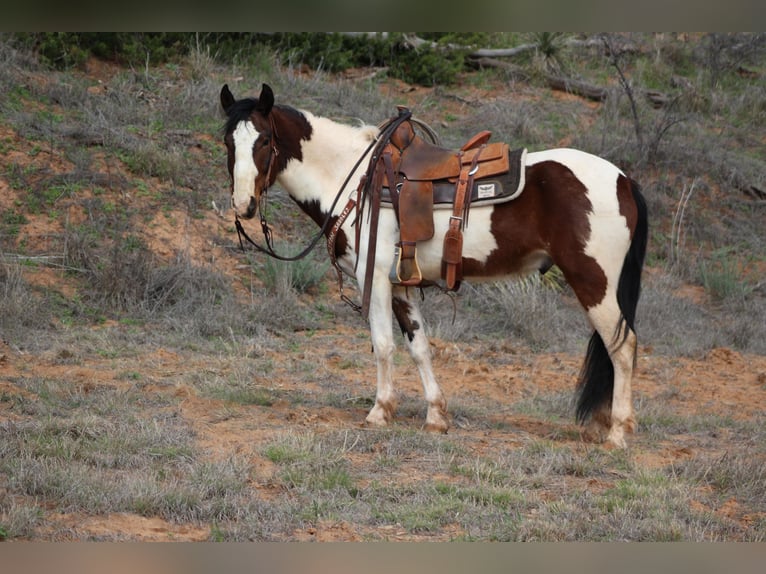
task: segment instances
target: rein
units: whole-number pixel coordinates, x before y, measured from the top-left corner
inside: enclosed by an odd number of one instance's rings
[[[334,210],[340,198],[352,175],[375,144],[377,140],[373,140],[352,168],[340,188],[335,197],[328,213],[319,231],[305,248],[298,254],[291,256],[281,255],[275,252],[272,242],[272,233],[264,214],[263,205],[260,205],[258,209],[262,231],[266,242],[266,247],[259,245],[246,233],[239,217],[235,214],[235,224],[241,249],[244,250],[243,238],[260,252],[280,261],[296,261],[305,257],[315,248],[322,236],[329,230]],[[262,203],[264,202],[269,185],[268,181],[272,170],[274,159],[278,154],[276,146],[276,133],[273,118],[272,119],[272,153],[270,154],[266,180],[268,185],[261,192]]]
[[[338,282],[341,299],[354,309],[366,315],[369,309],[369,304],[377,238],[377,217],[380,197],[379,178],[372,177],[383,151],[397,127],[406,120],[411,119],[426,130],[433,141],[437,139],[433,130],[422,122],[411,117],[411,112],[405,108],[400,108],[399,114],[380,126],[380,133],[369,145],[356,162],[346,177],[335,197],[326,217],[319,231],[302,251],[295,255],[287,256],[276,253],[272,243],[272,233],[264,214],[263,205],[258,208],[260,222],[266,245],[262,246],[255,242],[246,232],[239,217],[235,214],[235,224],[241,249],[245,251],[243,238],[260,252],[280,261],[297,261],[307,256],[316,246],[323,235],[328,234],[328,252],[338,275]],[[356,205],[358,213],[354,224],[358,224],[367,199],[370,200],[371,231],[368,249],[368,260],[361,306],[343,294],[343,272],[336,260],[334,250],[335,239],[340,228]],[[357,201],[352,196],[332,226],[333,213],[344,190],[359,166],[373,149],[367,169],[360,182],[357,192]],[[274,161],[279,152],[276,146],[276,129],[272,116],[272,146],[266,176],[266,185],[261,193],[261,202],[265,200]],[[359,250],[358,240],[355,248]]]

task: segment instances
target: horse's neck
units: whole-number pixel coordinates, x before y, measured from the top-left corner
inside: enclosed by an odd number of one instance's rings
[[[301,205],[317,202],[323,211],[327,212],[340,191],[344,181],[348,178],[346,189],[356,189],[361,175],[368,165],[366,159],[360,162],[357,172],[348,179],[349,174],[377,134],[378,129],[373,126],[354,127],[338,123],[326,118],[318,117],[308,112],[304,112],[312,127],[311,138],[302,142],[301,148],[302,156],[301,161],[290,161],[278,179],[283,188]],[[342,204],[335,209],[343,209]]]

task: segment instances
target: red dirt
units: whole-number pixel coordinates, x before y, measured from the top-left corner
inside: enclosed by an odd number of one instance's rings
[[[230,363],[197,357],[190,353],[157,349],[137,357],[122,360],[89,358],[85,364],[71,365],[50,354],[23,353],[0,341],[0,394],[25,393],[11,381],[16,377],[41,377],[68,381],[77,387],[130,385],[116,376],[128,362],[130,370],[141,374],[146,393],[169,393],[180,398],[180,413],[197,432],[197,448],[212,458],[224,458],[236,452],[257,459],[255,485],[261,495],[270,496],[273,465],[257,453],[256,445],[273,433],[299,429],[318,431],[360,428],[367,410],[361,406],[315,409],[277,403],[269,407],[267,416],[255,424],[247,407],[226,406],[238,415],[221,420],[222,401],[198,396],[194,388],[183,382],[183,375],[196,369],[223,373]],[[555,437],[561,426],[529,416],[510,415],[502,406],[541,393],[571,391],[583,357],[564,354],[521,355],[510,340],[488,351],[471,342],[455,344],[436,339],[432,342],[436,375],[450,401],[468,403],[474,397],[495,402],[499,406],[492,420],[509,423],[500,430],[475,430],[457,425],[449,432],[473,437],[477,457],[491,445],[482,435],[513,444],[524,436]],[[766,358],[720,347],[698,358],[656,356],[648,346],[640,349],[634,391],[651,400],[662,400],[680,414],[710,413],[749,420],[766,409]],[[234,279],[243,273],[237,267],[238,261],[212,240],[228,236],[234,242],[231,222],[211,210],[192,222],[182,210],[158,213],[140,230],[147,244],[161,260],[183,250],[199,263],[212,264]],[[196,527],[128,514],[89,516],[51,512],[45,517],[58,529],[69,529],[80,539],[118,534],[126,539],[151,541],[170,540],[205,540],[210,536],[209,527]],[[356,336],[366,329],[362,319],[345,318],[340,326],[316,333],[301,352],[331,372],[341,367],[327,354],[340,347],[364,356],[358,377],[366,382],[358,393],[365,396],[373,394],[375,370],[366,340]],[[29,144],[7,127],[0,127],[0,140],[11,140],[13,150],[0,157],[2,164],[34,165],[55,172],[70,171],[73,167],[55,152],[45,151],[30,156]],[[18,242],[25,242],[27,253],[56,253],[51,239],[61,232],[64,218],[50,219],[47,214],[28,215],[29,223],[21,227]],[[658,467],[696,455],[683,443],[632,446],[632,456],[643,465]],[[321,521],[317,527],[294,533],[299,540],[362,540],[367,533],[355,525]],[[60,290],[66,296],[74,295],[74,288],[59,270],[41,267],[26,270],[28,281]],[[399,370],[398,385],[402,394],[421,397],[421,388],[414,369],[408,361]],[[732,498],[714,511],[746,524],[756,518]],[[93,62],[89,71],[94,80],[93,91],[107,92],[111,69]],[[426,97],[429,91],[392,82],[390,87],[412,105]],[[10,208],[20,196],[0,177],[0,211]],[[375,531],[392,540],[419,538],[398,527],[384,526]],[[278,371],[269,382],[273,387],[291,389],[303,384]],[[141,201],[140,195],[129,188],[121,199],[131,205]],[[694,299],[704,296],[696,287],[683,287],[679,293]],[[0,403],[0,423],[16,417],[4,403]],[[452,113],[464,113],[464,103],[451,99]],[[457,527],[443,529],[444,539],[460,535]],[[177,223],[172,230],[160,222],[167,216]],[[501,372],[492,366],[498,356],[505,358]],[[163,182],[150,182],[151,189],[163,190]],[[326,341],[326,347],[316,347],[316,340]],[[573,437],[579,427],[569,424]],[[605,487],[594,480],[593,488]]]

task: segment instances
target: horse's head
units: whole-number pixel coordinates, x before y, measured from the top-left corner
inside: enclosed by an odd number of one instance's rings
[[[232,187],[232,205],[237,215],[249,219],[255,215],[262,195],[272,185],[277,174],[277,170],[274,166],[279,152],[276,145],[277,138],[272,110],[274,102],[274,96],[270,87],[264,83],[259,97],[236,100],[227,85],[223,86],[220,95],[221,104],[227,116],[224,140],[228,154],[228,166]]]

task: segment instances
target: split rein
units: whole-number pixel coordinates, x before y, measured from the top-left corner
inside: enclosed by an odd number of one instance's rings
[[[276,253],[273,247],[271,230],[265,217],[263,209],[267,191],[269,186],[268,182],[274,158],[278,155],[275,145],[272,146],[266,178],[267,184],[261,193],[261,204],[258,209],[262,231],[266,242],[266,247],[259,245],[246,233],[239,217],[235,211],[235,224],[241,249],[244,250],[243,238],[260,252],[280,261],[297,261],[307,256],[316,246],[323,235],[328,231],[333,216],[333,212],[344,190],[353,174],[378,140],[373,140],[355,164],[344,181],[335,197],[328,213],[320,229],[304,250],[294,256],[284,256]],[[277,137],[272,137],[274,143]]]
[[[274,159],[279,154],[276,145],[276,131],[272,121],[272,146],[267,170],[266,185],[261,194],[261,204],[258,208],[261,227],[265,242],[265,247],[255,242],[246,232],[239,217],[235,211],[235,227],[237,231],[240,248],[245,251],[243,239],[258,251],[278,260],[290,262],[305,258],[318,244],[323,235],[328,234],[328,251],[332,262],[338,274],[338,282],[341,299],[358,312],[362,312],[365,306],[356,303],[343,293],[343,273],[338,264],[333,251],[335,240],[338,230],[354,207],[361,209],[370,192],[372,181],[371,175],[380,157],[381,152],[399,125],[409,119],[422,127],[433,141],[437,141],[436,135],[427,125],[411,116],[411,112],[405,108],[400,108],[399,115],[389,120],[381,126],[381,132],[369,145],[351,169],[336,195],[325,219],[319,231],[302,251],[292,256],[279,255],[274,249],[272,241],[272,233],[265,216],[263,209]],[[352,197],[332,226],[333,213],[344,190],[361,163],[373,149],[375,150],[370,159],[367,172],[362,177],[358,190],[357,197],[361,194],[360,204]]]

